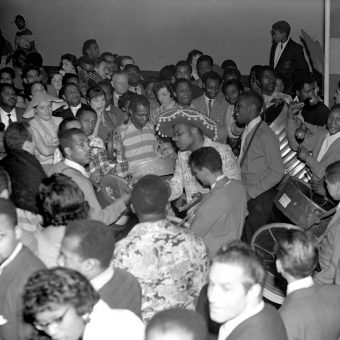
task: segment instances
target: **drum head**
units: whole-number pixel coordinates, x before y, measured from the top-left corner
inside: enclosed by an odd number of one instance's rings
[[[146,175],[151,174],[162,176],[172,175],[174,172],[176,159],[166,158],[155,158],[140,163],[136,165],[130,169],[128,170],[131,172],[134,179],[138,179]]]
[[[122,193],[126,191],[128,184],[126,180],[118,176],[112,175],[106,175],[108,176],[104,176],[101,180],[100,185],[102,189],[102,193],[106,200],[111,203],[116,199],[121,197]]]
[[[267,277],[263,294],[265,298],[277,304],[282,304],[286,295],[287,284],[285,279],[276,271],[276,263],[275,248],[281,235],[282,235],[288,230],[292,229],[299,230],[303,230],[303,229],[294,225],[283,223],[273,223],[261,227],[254,235],[251,242],[251,247],[263,261],[264,264],[267,271]]]

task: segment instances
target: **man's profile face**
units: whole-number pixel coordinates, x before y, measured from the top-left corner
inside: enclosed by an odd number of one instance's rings
[[[99,47],[97,43],[93,43],[92,46],[91,44],[87,51],[89,57],[93,59],[95,58],[99,58],[100,54],[100,52]]]
[[[209,282],[207,296],[208,294],[210,317],[212,320],[218,323],[224,323],[234,319],[242,313],[246,308],[248,304],[248,295],[244,288],[243,283],[246,279],[244,271],[239,265],[231,263],[224,263],[214,262],[211,267],[209,275]]]
[[[212,71],[212,65],[207,61],[201,61],[201,62],[197,64],[197,73],[200,79],[202,79],[203,75],[208,72]]]
[[[283,41],[285,39],[286,35],[286,33],[284,32],[282,32],[278,30],[272,30],[272,36],[273,40],[275,43],[279,43]]]
[[[39,82],[40,80],[40,75],[38,71],[39,70],[34,69],[30,69],[26,74],[26,80],[27,84],[31,84],[35,82]]]
[[[6,215],[0,214],[0,264],[2,264],[12,253],[17,245],[18,239],[15,228],[12,224],[10,220]]]
[[[90,159],[90,148],[87,136],[83,133],[81,134],[77,134],[73,135],[72,140],[72,145],[69,149],[69,155],[68,155],[71,160],[83,166],[87,165],[89,163]]]
[[[235,106],[235,117],[238,124],[242,126],[243,125],[247,125],[251,119],[250,105],[245,97],[240,97]]]
[[[173,127],[174,131],[174,135],[173,139],[176,144],[176,145],[180,151],[185,151],[190,150],[194,142],[194,137],[192,133],[192,129],[191,126],[184,124],[177,124]]]

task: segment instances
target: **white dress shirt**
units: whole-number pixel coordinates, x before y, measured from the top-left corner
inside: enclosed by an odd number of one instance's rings
[[[81,108],[81,103],[78,104],[80,105],[74,106],[76,107],[70,106],[70,108],[74,116],[76,116],[77,111]]]
[[[14,107],[10,113],[9,113],[5,111],[1,108],[0,109],[1,121],[5,126],[6,130],[9,124],[9,117],[11,118],[12,122],[17,122],[17,117],[15,108]]]
[[[102,288],[105,284],[111,280],[114,274],[114,270],[113,267],[109,266],[106,270],[101,273],[91,280],[90,281],[94,289],[97,291]]]
[[[317,161],[321,161],[321,160],[328,150],[331,145],[340,137],[340,132],[336,133],[337,134],[332,135],[328,132],[326,137],[323,142],[321,148],[317,157]]]
[[[64,163],[69,167],[73,168],[81,172],[85,177],[89,178],[89,176],[86,171],[84,167],[77,163],[68,159],[65,159]]]
[[[261,312],[264,307],[265,306],[263,301],[261,299],[261,302],[253,308],[249,310],[247,310],[242,313],[235,318],[225,323],[220,327],[218,336],[218,340],[224,340],[228,338],[228,337],[233,331],[237,326],[247,319]]]
[[[276,67],[279,60],[287,44],[290,39],[290,36],[285,43],[278,43],[275,51],[274,60],[274,68]]]
[[[216,186],[217,182],[224,178],[225,177],[227,177],[223,174],[221,175],[216,178],[216,182],[211,185],[211,189],[212,189]]]
[[[308,277],[289,283],[287,287],[287,295],[290,294],[295,291],[304,288],[308,288],[314,285],[314,282],[311,276],[308,276]]]

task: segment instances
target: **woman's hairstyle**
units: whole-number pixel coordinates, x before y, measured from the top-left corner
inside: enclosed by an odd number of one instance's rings
[[[196,49],[192,50],[188,53],[187,58],[187,60],[190,64],[191,66],[194,57],[198,55],[200,56],[204,55],[202,54],[204,53],[199,50]]]
[[[91,313],[94,306],[99,300],[99,295],[92,286],[90,282],[80,273],[67,268],[55,267],[57,268],[39,270],[35,272],[29,277],[24,289],[23,298],[23,313],[26,321],[33,323],[37,314],[51,309],[51,305],[70,305],[74,307],[79,316],[84,316]]]
[[[96,86],[87,90],[86,95],[86,99],[88,103],[90,103],[92,99],[102,96],[106,97],[105,96],[105,93],[100,86]]]
[[[162,88],[166,88],[169,92],[171,97],[173,97],[173,89],[172,85],[167,82],[163,81],[161,81],[154,84],[153,89],[157,97],[157,95],[158,91],[162,89]]]
[[[39,188],[39,203],[41,214],[43,217],[45,226],[53,225],[56,226],[64,225],[69,221],[80,219],[85,219],[88,217],[89,205],[87,201],[85,201],[83,192],[73,180],[67,176],[62,174],[55,174],[50,177],[44,179]]]
[[[76,67],[77,57],[71,54],[68,53],[61,56],[61,61],[60,66],[62,66],[62,61],[65,60],[66,60],[72,63],[73,66]]]

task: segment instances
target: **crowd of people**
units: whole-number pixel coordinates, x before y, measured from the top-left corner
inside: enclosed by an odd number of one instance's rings
[[[62,50],[59,67],[46,67],[22,15],[14,19],[18,28],[14,49],[1,35],[1,56],[6,56],[7,66],[0,69],[0,340],[44,339],[65,340],[125,339],[166,340],[310,339],[335,340],[340,339],[340,229],[340,215],[338,207],[325,232],[318,239],[306,230],[289,229],[280,236],[274,249],[277,272],[288,282],[286,297],[281,307],[263,298],[268,267],[250,246],[258,228],[272,222],[285,222],[273,203],[279,189],[289,178],[280,139],[270,125],[285,113],[285,131],[290,149],[306,167],[312,193],[336,205],[340,198],[340,87],[334,97],[335,103],[330,109],[323,103],[321,83],[306,61],[302,46],[291,40],[289,23],[281,20],[272,25],[273,42],[268,65],[253,65],[247,80],[240,72],[235,61],[228,59],[218,66],[211,56],[198,50],[191,50],[186,57],[153,73],[141,71],[133,57],[101,51],[96,39],[85,40],[80,58]],[[103,179],[125,183],[118,195],[107,190]],[[166,164],[170,169],[153,168],[152,163]],[[149,169],[141,171],[140,165],[146,163]]]

